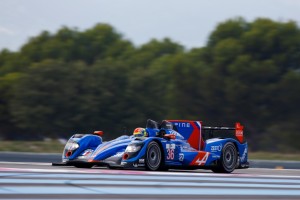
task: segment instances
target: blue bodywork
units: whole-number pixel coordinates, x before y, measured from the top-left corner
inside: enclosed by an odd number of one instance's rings
[[[81,135],[73,135],[69,140],[64,150],[62,157],[63,162],[69,165],[85,164],[89,166],[97,165],[101,166],[129,168],[146,167],[146,162],[147,148],[150,142],[155,141],[160,147],[162,154],[162,161],[165,168],[180,168],[184,169],[197,168],[214,168],[220,160],[222,156],[223,149],[226,144],[230,143],[235,146],[237,154],[237,164],[235,168],[248,168],[248,150],[247,143],[238,141],[236,138],[215,138],[203,139],[201,123],[197,121],[169,120],[172,126],[168,127],[145,127],[149,137],[137,137],[124,135],[107,142],[103,142],[101,136],[91,134]],[[128,152],[128,146],[134,146],[134,152]],[[174,135],[172,138],[165,136]]]

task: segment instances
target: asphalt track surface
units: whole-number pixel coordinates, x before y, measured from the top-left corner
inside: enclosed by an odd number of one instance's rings
[[[230,174],[215,174],[208,170],[193,170],[189,171],[177,170],[172,170],[165,172],[153,172],[137,170],[112,170],[104,168],[81,169],[68,166],[53,166],[49,163],[29,162],[8,162],[0,161],[0,199],[104,199],[208,199],[212,200],[225,199],[300,199],[300,170],[276,169],[261,169],[254,168],[237,170]]]
[[[47,163],[54,162],[61,162],[61,154],[55,153],[42,153],[10,152],[0,152],[0,161],[17,162],[49,162]],[[279,160],[275,161],[265,160],[249,160],[250,166],[250,168],[274,168],[295,169],[300,169],[300,161],[283,161]]]

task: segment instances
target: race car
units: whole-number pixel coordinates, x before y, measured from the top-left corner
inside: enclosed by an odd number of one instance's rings
[[[135,129],[132,136],[124,135],[110,141],[104,142],[102,140],[103,131],[95,131],[94,134],[75,134],[70,138],[65,146],[62,157],[62,163],[53,163],[53,165],[69,165],[82,168],[89,168],[95,166],[106,166],[109,168],[127,168],[131,169],[142,168],[150,171],[173,169],[210,169],[214,172],[219,173],[230,173],[238,168],[248,168],[249,164],[247,160],[248,156],[248,146],[244,139],[243,127],[240,123],[236,123],[234,127],[214,127],[202,126],[202,121],[180,120],[164,120],[160,123],[148,118],[145,128],[140,127]]]

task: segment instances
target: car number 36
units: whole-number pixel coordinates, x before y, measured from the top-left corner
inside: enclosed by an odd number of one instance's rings
[[[174,149],[167,149],[167,160],[174,160]]]

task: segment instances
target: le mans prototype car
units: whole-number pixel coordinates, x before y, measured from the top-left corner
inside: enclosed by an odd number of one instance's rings
[[[247,142],[244,142],[243,127],[240,123],[236,123],[234,127],[212,127],[202,126],[202,122],[198,121],[180,120],[163,120],[161,123],[148,119],[145,128],[136,128],[132,136],[124,135],[119,137],[111,141],[103,142],[102,137],[103,131],[95,131],[94,134],[74,134],[68,141],[64,149],[62,157],[62,163],[53,163],[53,165],[69,165],[82,168],[89,168],[93,166],[106,166],[109,168],[129,168],[131,169],[142,168],[153,171],[157,170],[178,169],[210,169],[214,172],[219,173],[230,173],[238,168],[248,168],[249,164],[247,161],[248,153]]]

